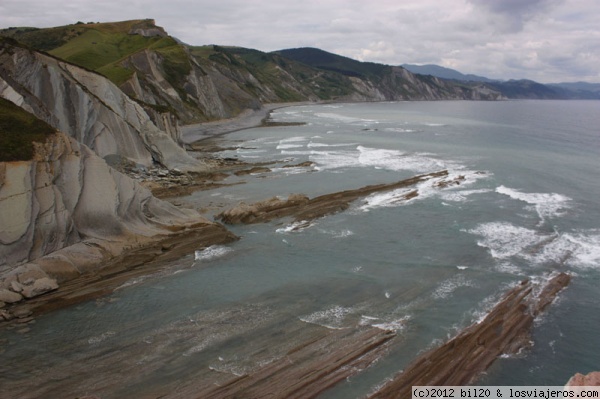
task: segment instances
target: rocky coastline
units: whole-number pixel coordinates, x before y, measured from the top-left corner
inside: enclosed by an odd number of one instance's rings
[[[160,262],[181,257],[203,247],[230,242],[239,239],[220,224],[201,219],[183,226],[171,225],[161,234],[98,259],[103,268],[90,268],[84,273],[32,277],[31,273],[23,273],[11,280],[5,278],[1,292],[7,298],[21,297],[0,309],[0,317],[7,321],[4,325],[26,333],[35,316],[108,294],[132,278],[151,274]],[[560,273],[541,285],[526,281],[506,293],[482,321],[471,325],[447,342],[414,360],[412,364],[370,397],[377,398],[404,398],[412,385],[459,385],[472,383],[501,354],[514,352],[527,346],[534,319],[551,303],[559,292],[569,284],[570,276]],[[218,387],[192,384],[170,396],[183,398],[196,397],[314,397],[336,384],[370,366],[395,342],[395,331],[364,327],[356,330],[322,331],[320,335],[290,351],[286,356],[250,374],[223,381]],[[464,176],[449,176],[448,171],[443,170],[391,183],[373,185],[309,198],[302,194],[294,194],[285,199],[273,198],[252,204],[240,204],[219,213],[215,218],[226,224],[263,223],[277,219],[290,218],[298,229],[312,220],[346,210],[352,202],[374,193],[400,189],[407,190],[402,200],[407,201],[419,195],[419,185],[426,183],[439,190],[463,183]],[[193,191],[215,188],[230,174],[270,173],[266,166],[245,164],[233,159],[208,161],[213,166],[209,172],[183,172],[177,169],[122,168],[125,174],[139,181],[157,197],[176,199]],[[244,122],[214,124],[214,129],[203,131],[201,140],[208,140],[212,135],[225,133],[256,122],[254,113]],[[199,146],[197,130],[184,136],[190,146]],[[268,117],[271,107],[267,108],[260,121]],[[310,163],[290,166],[311,167]]]

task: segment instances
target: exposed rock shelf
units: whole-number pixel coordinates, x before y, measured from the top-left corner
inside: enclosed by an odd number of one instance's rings
[[[273,198],[250,205],[243,204],[218,214],[214,218],[228,224],[247,224],[267,222],[273,219],[292,216],[296,222],[306,222],[345,210],[356,200],[378,192],[382,192],[411,187],[431,179],[448,177],[448,170],[436,172],[415,176],[411,178],[392,183],[366,186],[355,190],[348,190],[320,196],[310,199],[306,196],[301,194],[292,194],[286,199]],[[440,180],[433,184],[437,187],[445,187],[454,183],[459,184],[464,177],[460,176],[450,181]],[[405,194],[405,201],[418,196],[418,190],[413,190]]]
[[[322,335],[311,341],[302,343],[289,351],[287,355],[253,373],[234,378],[216,387],[207,387],[196,390],[191,390],[175,397],[196,398],[263,398],[267,397],[280,398],[313,398],[339,382],[354,375],[368,367],[384,353],[389,343],[397,335],[393,332],[370,327],[357,330],[323,330]]]
[[[570,276],[564,273],[560,273],[541,285],[527,280],[505,294],[500,301],[487,315],[484,319],[471,325],[455,337],[439,347],[425,353],[417,358],[400,374],[369,398],[374,399],[411,398],[411,386],[451,385],[456,386],[470,384],[501,355],[515,353],[530,344],[530,333],[534,320],[555,298],[558,293],[570,283]]]

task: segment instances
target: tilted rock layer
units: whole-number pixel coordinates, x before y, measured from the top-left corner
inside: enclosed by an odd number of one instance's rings
[[[212,224],[192,210],[179,209],[169,203],[157,199],[146,189],[130,178],[111,168],[90,149],[64,134],[56,132],[43,144],[37,143],[34,158],[29,161],[10,162],[0,163],[0,283],[0,287],[22,295],[28,292],[33,294],[55,288],[52,283],[46,280],[35,285],[36,281],[50,276],[59,281],[71,279],[98,266],[100,262],[120,253],[125,249],[143,245],[158,236],[165,235],[202,224]],[[12,282],[29,286],[24,289]]]
[[[117,154],[141,165],[150,166],[154,161],[170,168],[178,168],[182,170],[199,170],[204,168],[201,163],[187,154],[176,142],[179,134],[170,117],[156,118],[165,130],[159,129],[142,107],[126,95],[115,85],[103,76],[35,51],[0,40],[0,96],[13,102],[93,150],[101,157]]]

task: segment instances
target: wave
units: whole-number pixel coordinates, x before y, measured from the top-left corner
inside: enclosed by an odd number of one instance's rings
[[[394,171],[401,171],[405,170],[419,172],[428,172],[443,169],[448,169],[450,163],[434,158],[430,153],[404,153],[397,150],[375,149],[362,146],[358,146],[357,149],[359,152],[358,161],[361,166],[368,166],[377,167]]]
[[[366,119],[359,118],[346,116],[334,113],[316,113],[313,115],[320,118],[331,119],[339,122],[348,123],[354,123],[377,122],[376,120]]]
[[[573,199],[563,195],[555,193],[525,193],[518,190],[506,187],[502,185],[496,188],[496,192],[502,194],[509,196],[509,197],[526,203],[533,206],[534,209],[542,220],[553,217],[557,217],[563,215],[566,209],[570,208],[569,202]]]
[[[505,222],[492,222],[481,224],[474,229],[466,230],[469,233],[483,237],[476,243],[482,247],[487,248],[491,255],[497,259],[505,259],[516,255],[523,254],[525,249],[540,243],[549,238],[552,235],[540,235],[537,231]]]
[[[222,257],[228,254],[233,251],[233,249],[225,246],[217,245],[212,246],[208,247],[203,250],[195,250],[195,261],[206,262]]]
[[[383,129],[384,131],[389,132],[407,133],[411,133],[418,132],[418,130],[410,129],[406,129],[397,127],[395,128],[387,128]]]
[[[347,315],[354,313],[354,309],[350,307],[332,306],[331,308],[324,310],[315,312],[307,316],[299,317],[300,320],[307,323],[319,325],[331,329],[344,329],[344,322]]]
[[[539,263],[545,263],[549,262],[563,264],[581,269],[586,269],[599,268],[600,264],[600,231],[596,230],[588,230],[561,234],[554,239],[543,246],[543,248],[532,256],[533,260]]]
[[[474,282],[461,275],[456,276],[442,282],[435,290],[432,294],[433,299],[445,299],[451,296],[458,288],[465,287],[473,287],[477,285]]]
[[[445,187],[439,187],[445,182],[459,180],[462,187],[474,184],[478,180],[487,177],[487,174],[482,174],[481,172],[464,170],[452,171],[448,176],[438,178],[430,179],[420,183],[415,187],[403,188],[387,192],[373,194],[365,198],[363,205],[357,208],[362,211],[368,211],[375,208],[400,206],[435,196],[440,195],[446,200],[446,190],[451,190],[453,186]],[[460,190],[465,196],[479,192],[479,190],[471,190],[470,193],[466,190]]]
[[[470,200],[469,196],[476,194],[482,194],[492,192],[492,189],[474,189],[472,190],[464,190],[448,191],[441,194],[443,200],[455,202],[467,202]]]
[[[307,221],[299,221],[287,225],[287,226],[276,229],[276,233],[284,234],[302,231],[314,225],[315,224]]]
[[[520,274],[520,269],[509,261],[513,256],[526,260],[532,265],[552,264],[565,265],[581,269],[599,268],[600,262],[600,230],[595,229],[589,230],[581,230],[565,233],[542,233],[534,230],[504,222],[483,223],[474,229],[466,230],[470,233],[483,237],[476,242],[480,246],[487,248],[491,255],[495,258],[503,261],[499,265],[503,271]]]

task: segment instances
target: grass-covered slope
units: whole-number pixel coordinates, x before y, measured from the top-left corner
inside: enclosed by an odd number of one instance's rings
[[[11,28],[0,31],[0,35],[10,37],[34,49],[47,52],[56,57],[85,68],[102,74],[119,86],[133,75],[134,70],[123,67],[120,63],[133,54],[146,49],[153,50],[165,55],[172,65],[186,64],[185,55],[179,44],[156,26],[152,20],[132,20],[128,21],[109,23],[80,23],[58,27],[41,29],[33,28]],[[155,35],[148,36],[137,33],[145,29],[156,31]],[[189,62],[186,69],[189,73]]]
[[[45,142],[47,137],[57,131],[46,123],[37,118],[11,102],[0,97],[0,162],[21,161],[33,159],[34,151],[33,142]]]
[[[368,78],[372,79],[381,76],[390,67],[386,65],[369,62],[362,62],[346,57],[331,53],[315,48],[306,47],[308,48],[301,48],[281,50],[276,53],[286,58],[297,61],[315,68],[337,72],[347,76],[352,76],[362,78]]]

